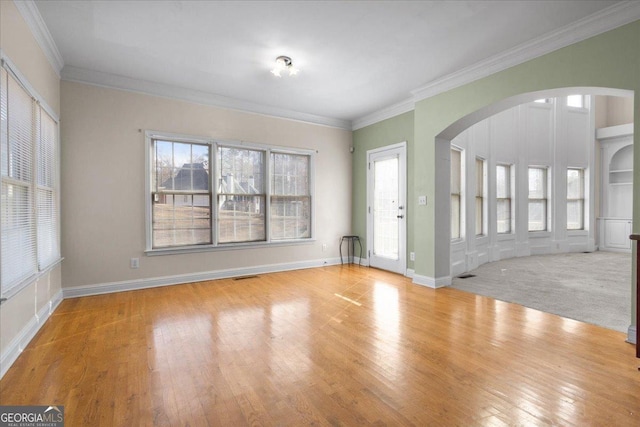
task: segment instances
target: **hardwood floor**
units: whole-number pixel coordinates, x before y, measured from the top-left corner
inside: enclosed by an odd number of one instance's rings
[[[0,382],[0,405],[51,404],[64,405],[67,426],[335,425],[501,426],[506,425],[640,426],[640,374],[633,346],[624,342],[625,334],[452,289],[433,290],[412,284],[409,279],[382,271],[349,265],[271,274],[240,280],[222,280],[65,300]]]

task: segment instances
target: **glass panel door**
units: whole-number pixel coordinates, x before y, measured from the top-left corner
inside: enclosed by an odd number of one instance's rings
[[[373,206],[373,224],[374,228],[373,239],[374,255],[397,260],[399,251],[398,245],[399,241],[399,218],[400,214],[398,176],[398,157],[391,158],[373,161],[374,175]]]
[[[404,275],[406,271],[406,208],[405,204],[406,190],[406,147],[404,143],[368,151],[367,156],[368,165],[367,176],[367,250],[369,265],[375,267],[399,273]]]

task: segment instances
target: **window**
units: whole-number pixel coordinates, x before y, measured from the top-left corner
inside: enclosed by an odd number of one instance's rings
[[[570,168],[567,171],[567,230],[580,230],[584,229],[584,169]]]
[[[583,95],[569,95],[567,98],[567,105],[568,107],[579,108],[585,108],[585,104],[584,97]]]
[[[41,272],[52,266],[60,259],[59,238],[59,192],[57,163],[58,159],[58,123],[47,111],[43,103],[39,103],[14,74],[3,66],[0,70],[0,169],[1,185],[0,220],[1,296],[6,297],[14,294]]]
[[[512,204],[511,181],[511,165],[496,165],[496,186],[497,208],[497,232],[500,234],[507,234],[512,232]]]
[[[258,244],[312,238],[312,153],[294,151],[235,143],[221,143],[201,138],[178,137],[171,135],[153,135],[148,132],[147,137],[151,153],[150,182],[151,199],[148,250],[218,247],[251,243]]]
[[[529,177],[528,214],[528,231],[547,231],[548,198],[547,200],[547,169],[539,167],[529,167],[528,173]]]
[[[462,162],[462,151],[452,148],[451,151],[451,184],[451,239],[458,239],[462,237],[461,226],[462,212]]]
[[[271,152],[272,171],[271,180],[271,210],[270,214],[271,222],[271,238],[275,240],[305,238],[310,237],[311,221],[311,202],[309,181],[310,173],[310,157],[305,155]]]
[[[212,244],[211,211],[211,194],[209,173],[210,155],[210,146],[205,144],[164,140],[159,139],[152,142],[152,206],[153,248],[206,244]]]
[[[476,183],[475,206],[475,219],[476,235],[479,236],[484,234],[483,223],[484,225],[484,160],[480,158],[476,158]]]
[[[264,183],[265,167],[265,152],[260,150],[221,146],[217,148],[218,186],[217,205],[219,222],[218,243],[225,243],[266,241],[266,221],[265,210],[266,192]]]

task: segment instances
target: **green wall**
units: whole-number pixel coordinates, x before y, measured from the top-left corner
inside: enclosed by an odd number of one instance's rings
[[[631,90],[635,91],[634,123],[640,123],[640,20],[567,47],[460,87],[417,102],[411,121],[407,117],[409,113],[354,131],[354,145],[356,152],[353,165],[354,177],[353,227],[355,233],[365,236],[366,209],[365,204],[366,174],[365,153],[367,149],[406,140],[409,148],[408,177],[409,186],[408,209],[411,214],[408,223],[408,251],[416,251],[416,260],[414,266],[416,274],[436,279],[443,275],[438,260],[447,249],[436,243],[435,230],[443,225],[435,221],[436,186],[450,176],[436,176],[435,171],[436,138],[444,129],[473,112],[510,97],[534,91],[568,87],[600,87]],[[634,233],[640,232],[640,197],[634,197]],[[417,195],[428,195],[428,206],[417,206]],[[640,189],[640,166],[634,172],[634,189]],[[636,147],[640,147],[640,129],[636,127],[634,141]],[[640,150],[634,150],[634,163],[640,165]],[[409,128],[413,122],[413,133]]]
[[[414,112],[411,111],[374,124],[354,132],[353,139],[354,152],[353,157],[352,197],[353,201],[352,207],[354,214],[352,218],[352,226],[353,234],[360,236],[364,248],[366,248],[366,201],[367,159],[366,152],[369,150],[406,141],[407,145],[407,168],[408,172],[407,183],[407,206],[411,200],[410,195],[414,194],[412,172],[413,168],[414,148]],[[410,231],[413,225],[411,219],[413,214],[409,208],[406,213],[408,226],[407,239],[407,248],[413,248],[414,244],[413,235]],[[407,261],[408,268],[413,268],[412,261]]]

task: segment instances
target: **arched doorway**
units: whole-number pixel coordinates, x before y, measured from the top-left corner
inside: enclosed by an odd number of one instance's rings
[[[537,100],[549,98],[566,97],[570,95],[601,95],[633,98],[633,92],[624,90],[601,88],[572,87],[527,93],[508,98],[469,114],[453,123],[438,135],[436,139],[436,157],[449,160],[452,156],[451,143],[461,133],[478,123],[496,114],[522,104],[530,103]],[[461,245],[460,240],[452,240],[449,235],[439,234],[436,245],[440,248],[449,250],[438,250],[436,254],[436,269],[447,269],[450,278],[465,270],[470,266],[474,268],[483,263],[500,259],[490,254],[480,260],[477,253],[469,255],[467,259],[460,260],[459,253],[450,252],[456,245],[465,247],[470,238],[474,238],[473,232],[467,232],[468,239]],[[436,208],[436,230],[450,230],[453,221],[450,217],[451,207],[455,204],[453,194],[450,198],[445,193],[436,198],[442,205]],[[593,205],[595,199],[594,170],[597,162],[592,158],[589,163],[591,188],[591,212],[588,223],[584,227],[593,240],[596,234],[596,214]],[[450,190],[448,181],[451,174],[451,161],[445,162],[436,162],[436,188],[442,192],[445,187]],[[557,243],[555,234],[559,224],[553,224],[547,236],[549,243],[554,245],[550,253],[563,252],[566,248],[561,247],[561,243]],[[532,253],[528,247],[528,240],[526,244],[514,250],[514,256],[526,256]],[[521,181],[526,179],[522,169],[523,165],[519,165]],[[492,200],[496,197],[495,191],[487,194]],[[634,331],[629,330],[629,336],[635,335]],[[566,198],[568,194],[560,192],[562,197]],[[473,156],[471,160],[467,159],[468,164],[473,163]],[[549,213],[549,218],[553,220],[553,213]],[[493,168],[496,164],[487,162]],[[572,165],[565,162],[564,167]],[[629,287],[629,296],[631,296],[631,287]],[[523,233],[528,233],[525,226]],[[476,161],[481,157],[475,157]],[[460,268],[461,262],[464,267]],[[491,220],[495,220],[495,215]]]

